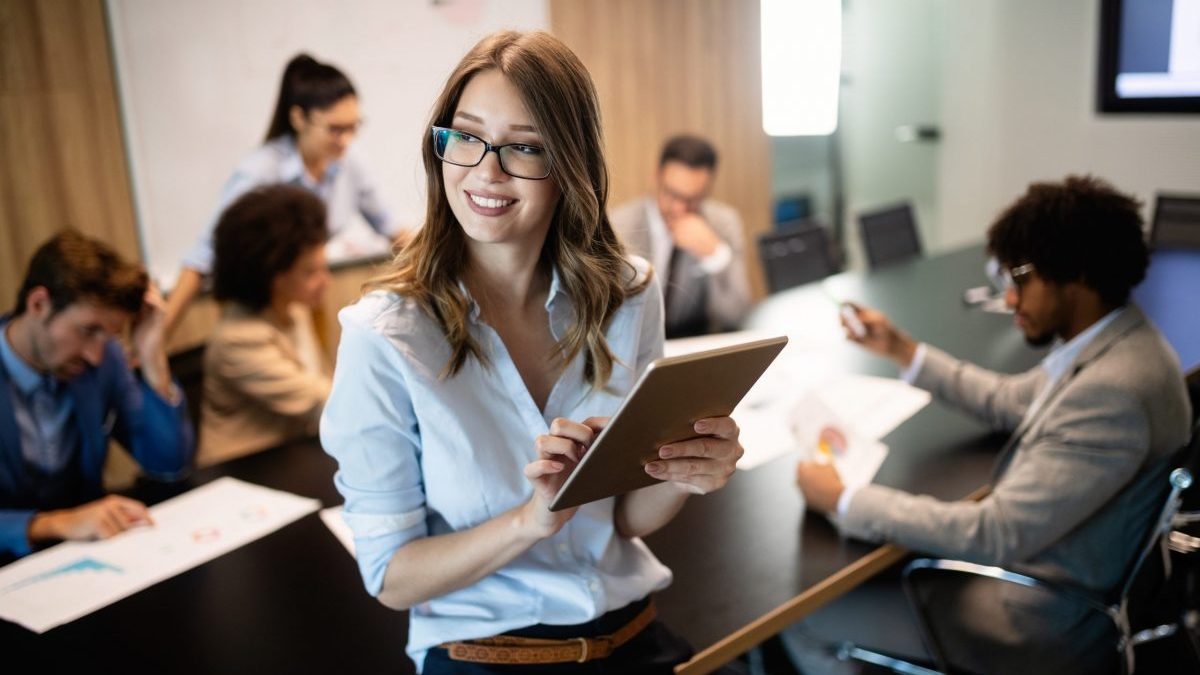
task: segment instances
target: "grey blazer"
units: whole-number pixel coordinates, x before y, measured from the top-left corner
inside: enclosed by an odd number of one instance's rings
[[[674,328],[695,324],[706,325],[709,332],[738,328],[752,305],[750,287],[745,263],[743,224],[736,210],[730,206],[710,199],[701,203],[700,214],[731,249],[732,259],[722,271],[710,275],[701,268],[697,259],[682,252],[673,270],[657,269],[667,302],[665,306],[665,322],[669,336],[677,332]],[[649,208],[656,208],[652,197],[648,196],[615,207],[610,213],[610,221],[629,253],[654,261],[668,257],[669,253],[653,250],[653,240],[650,235]]]
[[[1031,419],[1024,416],[1047,377],[1040,367],[1012,376],[986,371],[930,347],[916,383],[942,400],[989,421],[997,430],[1016,430],[998,458],[991,493],[980,502],[946,502],[877,485],[865,486],[854,496],[839,524],[843,531],[865,539],[890,541],[918,552],[998,566],[1102,593],[1110,592],[1121,580],[1165,492],[1166,459],[1189,440],[1191,411],[1178,359],[1140,309],[1131,304],[1085,348]],[[960,589],[952,605],[963,630],[1009,645],[1022,645],[1051,634],[1058,639],[1085,624],[1084,611],[1010,585],[980,584]],[[1032,670],[1051,670],[1059,666],[1039,661]],[[984,672],[1005,671],[994,660]],[[1100,625],[1085,630],[1096,639]]]

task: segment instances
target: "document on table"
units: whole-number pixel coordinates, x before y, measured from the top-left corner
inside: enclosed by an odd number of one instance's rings
[[[825,463],[833,463],[844,485],[851,488],[857,488],[870,483],[888,453],[888,447],[878,440],[867,437],[858,432],[856,425],[849,424],[829,407],[817,393],[811,393],[798,402],[791,416],[791,431],[798,444],[803,459]]]
[[[353,533],[342,516],[343,507],[340,505],[323,509],[318,513],[321,519],[335,537],[347,550],[352,556],[355,555],[355,549]]]
[[[817,395],[844,423],[852,425],[858,435],[875,440],[881,439],[928,404],[932,395],[900,380],[861,375],[845,375],[825,383],[816,390]]]
[[[135,528],[109,539],[95,542],[65,542],[19,560],[0,569],[0,616],[39,633],[74,620],[264,536],[320,508],[318,501],[224,477],[150,508],[155,525]]]
[[[822,404],[815,415],[820,419],[826,410],[858,439],[875,443],[930,402],[930,394],[896,379],[838,373],[828,357],[832,342],[818,330],[789,334],[789,343],[732,413],[741,430],[740,440],[746,453],[736,466],[740,469],[752,469],[787,453],[801,450],[805,443],[797,435],[797,430],[804,428],[804,417],[809,414],[805,402],[815,399]],[[663,352],[669,357],[761,339],[774,334],[758,331],[736,332],[666,341]],[[868,481],[880,465],[872,460]],[[877,453],[869,452],[863,456],[875,457]],[[885,454],[886,445],[878,444]]]
[[[898,380],[860,375],[836,375],[815,384],[801,383],[778,388],[773,396],[756,407],[741,405],[732,414],[741,429],[740,440],[746,453],[738,464],[738,469],[751,469],[787,453],[802,449],[812,440],[802,437],[809,427],[809,417],[822,423],[832,417],[840,428],[848,430],[854,438],[873,443],[878,441],[930,402],[930,394]],[[878,467],[878,463],[873,463],[868,482]],[[875,457],[873,452],[863,456]],[[884,453],[887,447],[880,443]],[[837,465],[842,474],[842,464]]]

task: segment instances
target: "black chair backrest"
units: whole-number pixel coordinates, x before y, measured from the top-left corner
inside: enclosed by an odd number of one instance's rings
[[[1156,248],[1200,248],[1200,195],[1176,195],[1158,194],[1156,198],[1155,210],[1150,233],[1150,244]]]
[[[169,368],[173,376],[177,379],[185,397],[191,422],[199,430],[201,404],[203,393],[203,380],[205,345],[201,345],[173,354],[168,357]]]
[[[923,252],[911,203],[905,202],[900,204],[870,212],[861,213],[858,218],[861,237],[870,267],[874,268],[920,256]]]
[[[825,227],[815,222],[810,222],[789,231],[764,234],[758,238],[758,247],[769,290],[772,293],[827,277],[836,271],[830,251],[828,234]]]

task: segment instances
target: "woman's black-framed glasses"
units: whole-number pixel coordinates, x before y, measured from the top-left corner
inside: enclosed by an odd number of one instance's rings
[[[489,151],[495,151],[498,157],[501,169],[508,175],[518,178],[537,180],[548,178],[551,171],[551,159],[548,151],[543,147],[521,143],[511,143],[500,145],[493,145],[470,133],[448,128],[433,126],[432,133],[435,154],[441,160],[455,165],[467,167],[477,166]]]

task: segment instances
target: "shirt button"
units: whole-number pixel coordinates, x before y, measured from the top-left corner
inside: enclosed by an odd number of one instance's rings
[[[600,585],[597,580],[593,580],[588,583],[588,587],[592,592],[596,592],[600,589]]]
[[[570,552],[570,546],[566,543],[561,543],[557,546],[560,553],[565,555]]]

